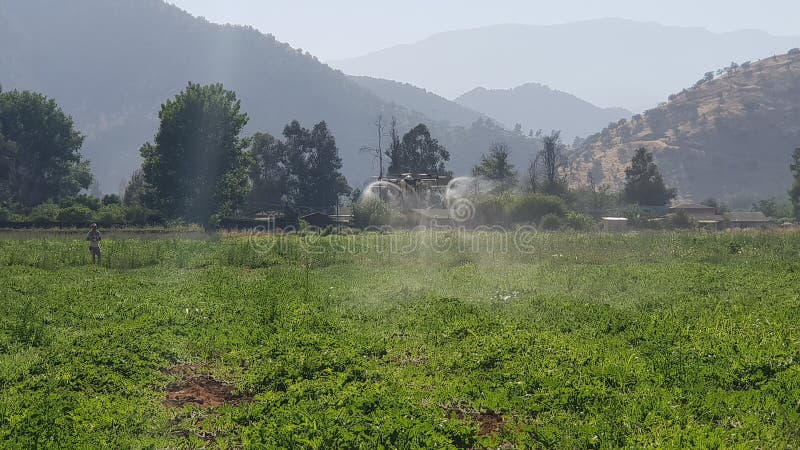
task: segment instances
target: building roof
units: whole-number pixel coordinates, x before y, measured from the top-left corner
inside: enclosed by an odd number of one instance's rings
[[[728,215],[728,219],[732,222],[768,222],[771,220],[761,212],[729,212]]]
[[[722,215],[710,214],[696,214],[691,216],[692,219],[700,223],[708,223],[715,222],[717,223],[722,222],[726,219]]]
[[[715,207],[696,203],[692,203],[686,202],[688,203],[680,203],[675,205],[670,208],[676,210],[688,210],[697,209],[706,210],[710,209],[714,211]]]
[[[628,222],[629,219],[622,217],[603,217],[602,219],[603,221],[616,222]]]

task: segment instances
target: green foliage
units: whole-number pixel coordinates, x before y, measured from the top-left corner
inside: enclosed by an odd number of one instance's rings
[[[206,86],[190,83],[186,89],[174,98],[163,104],[159,116],[161,123],[153,144],[147,143],[140,150],[144,160],[142,170],[146,187],[144,200],[146,206],[159,211],[171,219],[181,218],[209,226],[217,217],[234,215],[240,206],[247,191],[247,173],[250,162],[249,155],[243,151],[249,142],[239,136],[248,121],[247,115],[241,112],[241,103],[234,92],[226,90],[220,83]]]
[[[658,206],[667,205],[676,195],[675,190],[666,188],[661,175],[656,164],[654,163],[652,154],[648,152],[643,146],[636,150],[630,165],[625,171],[626,175],[626,182],[624,190],[625,201],[629,204],[634,204],[650,206]]]
[[[800,238],[791,233],[640,233],[622,234],[541,233],[532,236],[527,251],[475,253],[457,245],[448,250],[425,248],[426,234],[331,236],[317,241],[317,250],[309,257],[307,239],[272,235],[201,241],[144,238],[140,235],[104,235],[104,267],[91,266],[81,234],[53,239],[0,240],[0,328],[0,439],[6,447],[130,448],[255,447],[312,448],[624,448],[785,448],[796,443],[800,369],[792,343],[800,337],[795,296]],[[232,385],[247,398],[240,404],[203,409],[193,406],[167,409],[165,388],[180,380],[166,371],[187,364]],[[405,237],[421,244],[402,257],[382,251]]]
[[[94,221],[102,225],[122,224],[126,222],[127,210],[119,204],[108,204],[101,207],[94,215]]]
[[[563,221],[561,217],[557,215],[553,214],[546,214],[542,219],[539,228],[544,231],[556,231],[560,229],[563,225]]]
[[[372,226],[376,227],[385,226],[394,226],[402,223],[403,218],[399,211],[395,209],[390,205],[377,199],[367,199],[353,204],[353,226],[363,229]]]
[[[296,120],[284,128],[285,145],[280,146],[275,143],[278,152],[282,147],[285,152],[284,159],[285,173],[281,176],[288,180],[285,189],[290,205],[321,208],[326,208],[337,205],[340,196],[349,194],[350,188],[340,171],[342,166],[335,140],[324,121],[317,124],[310,130],[303,128]],[[265,167],[268,162],[265,154],[259,162]],[[271,175],[267,172],[262,172],[260,178],[265,179]]]
[[[514,203],[514,197],[509,194],[503,195],[492,195],[480,197],[475,202],[475,211],[477,222],[483,225],[508,225],[511,221],[510,212]]]
[[[565,225],[572,230],[579,231],[590,231],[596,224],[592,217],[582,214],[570,211],[565,214],[564,221]]]
[[[99,209],[101,205],[101,200],[95,197],[89,195],[82,194],[74,196],[62,200],[59,204],[62,208],[66,208],[72,206],[82,206],[91,210],[95,211]]]
[[[419,124],[403,136],[402,140],[398,139],[396,128],[393,123],[391,134],[391,144],[386,153],[390,160],[390,164],[388,170],[390,174],[398,175],[404,173],[423,173],[437,175],[446,175],[445,162],[450,161],[450,155],[444,146],[440,145],[437,139],[431,137],[428,127],[424,124]]]
[[[36,223],[40,223],[53,222],[57,220],[60,210],[59,206],[51,202],[47,202],[36,206],[31,211],[29,215],[29,220]]]
[[[752,210],[761,212],[768,217],[773,218],[781,218],[793,216],[793,205],[789,202],[785,201],[780,201],[774,198],[764,199],[760,200],[753,205]]]
[[[57,220],[60,222],[74,224],[80,224],[85,223],[91,220],[94,211],[83,205],[74,205],[63,208],[61,208],[57,215]]]
[[[74,128],[73,120],[62,111],[55,101],[37,93],[13,91],[0,92],[0,202],[18,203],[23,207],[32,207],[51,199],[58,201],[76,194],[82,189],[88,188],[92,180],[88,162],[81,157],[80,152],[84,137]]]
[[[104,205],[120,205],[122,204],[122,200],[118,195],[114,194],[108,194],[102,197],[101,204]]]
[[[670,218],[670,226],[675,229],[687,229],[691,227],[691,221],[689,215],[685,211],[681,210]]]
[[[138,168],[131,176],[125,189],[123,196],[122,201],[125,206],[142,205],[144,204],[144,198],[146,194],[147,187],[143,172]]]
[[[8,208],[0,206],[0,222],[6,222],[10,220],[13,214],[13,211],[12,211]]]
[[[514,167],[509,161],[511,151],[507,144],[501,143],[494,143],[491,148],[488,156],[484,154],[481,159],[481,163],[473,168],[472,173],[474,177],[481,177],[496,183],[498,185],[492,190],[496,193],[508,192],[514,188],[517,184],[517,172]]]
[[[563,217],[566,213],[566,209],[562,200],[555,196],[539,194],[525,194],[514,198],[509,207],[509,213],[511,220],[515,223],[527,223],[538,224],[546,215],[553,215],[559,217]]]

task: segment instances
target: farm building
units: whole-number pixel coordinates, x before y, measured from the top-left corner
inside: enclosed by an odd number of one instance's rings
[[[696,220],[702,220],[699,218],[705,218],[711,216],[715,216],[717,212],[715,207],[711,206],[693,203],[680,203],[671,207],[669,212],[677,214],[681,212]]]
[[[731,228],[765,228],[771,225],[770,219],[761,212],[729,212],[726,216]]]
[[[627,218],[617,217],[602,217],[603,229],[604,232],[623,232],[627,230],[628,220]]]

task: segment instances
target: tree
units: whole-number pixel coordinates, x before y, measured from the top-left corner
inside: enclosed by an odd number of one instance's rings
[[[567,167],[568,161],[565,155],[565,147],[561,140],[559,131],[554,131],[549,135],[542,137],[543,149],[539,152],[529,168],[530,188],[532,192],[540,192],[551,195],[560,195],[564,193],[567,187],[566,180],[564,173]]]
[[[666,189],[661,175],[656,164],[654,163],[652,154],[647,151],[644,147],[640,147],[636,151],[632,159],[631,164],[625,171],[626,177],[626,182],[624,192],[625,201],[630,204],[635,204],[651,206],[660,206],[668,204],[676,195],[675,189]]]
[[[792,156],[793,158],[793,163],[790,167],[793,174],[794,180],[793,186],[789,192],[790,197],[794,210],[795,217],[800,219],[800,148],[796,148]]]
[[[393,121],[392,132],[392,144],[387,154],[391,160],[389,170],[390,174],[413,173],[440,174],[446,174],[444,163],[450,160],[450,154],[436,139],[432,138],[429,130],[425,124],[419,124],[403,136],[402,141],[396,141],[396,126]]]
[[[346,194],[350,192],[349,186],[340,171],[342,164],[335,141],[325,122],[320,122],[310,131],[302,127],[296,120],[284,128],[286,163],[288,167],[287,188],[287,197],[290,203],[298,206],[326,208],[338,204],[340,194]]]
[[[509,161],[511,151],[508,145],[504,143],[493,143],[488,155],[482,155],[481,163],[473,168],[472,172],[474,177],[482,177],[497,183],[496,191],[501,192],[506,192],[514,188],[517,183],[517,172],[514,167]]]
[[[285,144],[268,133],[256,133],[253,137],[250,152],[253,162],[250,170],[251,190],[248,196],[249,203],[262,208],[273,207],[284,204],[288,193],[290,170],[287,160],[287,152]]]
[[[146,183],[141,169],[137,169],[131,176],[124,191],[122,201],[125,206],[141,206],[144,204],[143,199],[146,189]]]
[[[56,102],[40,94],[27,91],[15,91],[4,92],[0,91],[0,202],[32,207],[51,199],[57,202],[89,187],[92,181],[89,163],[81,157],[80,152],[84,137],[74,128],[73,119],[66,115]]]
[[[209,227],[218,218],[236,213],[247,191],[247,173],[250,162],[249,155],[243,152],[249,141],[240,137],[241,132],[248,121],[247,115],[241,112],[241,104],[234,92],[226,90],[221,84],[203,86],[190,83],[185,90],[162,106],[159,116],[161,123],[153,144],[147,143],[140,150],[144,161],[142,166],[146,188],[144,198],[146,205],[160,212],[167,218],[183,218]]]
[[[379,114],[375,123],[377,134],[377,147],[365,146],[361,147],[360,152],[369,154],[375,159],[377,159],[379,168],[378,177],[379,180],[384,178],[384,166],[383,159],[384,153],[382,147],[383,139],[386,135],[385,129],[383,121],[383,116]],[[392,127],[393,125],[393,130],[396,134],[395,125],[395,120],[393,117]]]

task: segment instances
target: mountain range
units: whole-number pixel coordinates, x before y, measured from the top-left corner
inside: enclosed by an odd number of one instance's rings
[[[627,121],[623,120],[586,139],[572,157],[573,184],[585,184],[590,173],[596,183],[620,188],[624,182],[624,170],[637,147],[643,146],[653,153],[667,184],[677,188],[680,196],[698,201],[708,198],[722,198],[754,194],[760,197],[784,196],[792,183],[790,164],[792,151],[800,145],[800,50],[793,50],[790,54],[771,56],[755,62],[730,66],[714,78],[708,77],[689,88],[670,96],[669,101]]]
[[[418,42],[396,46],[354,58],[329,63],[351,75],[363,75],[407,82],[452,99],[479,86],[489,89],[506,89],[532,82],[542,83],[573,94],[594,104],[605,107],[618,106],[637,112],[651,107],[666,99],[677,87],[691,85],[700,74],[728,64],[785,53],[789,48],[800,47],[800,37],[780,37],[753,30],[718,33],[699,28],[678,27],[619,19],[601,19],[588,21],[547,26],[508,24],[440,33]]]
[[[542,130],[546,132],[553,130],[561,130],[563,138],[570,143],[575,137],[586,137],[612,122],[631,117],[632,113],[622,108],[600,108],[570,94],[551,89],[541,84],[529,83],[512,89],[499,89],[491,90],[483,88],[477,88],[455,99],[456,103],[485,113],[497,119],[507,127],[514,127],[518,124],[524,130]]]
[[[310,55],[248,27],[213,24],[159,0],[4,0],[0,9],[0,85],[5,89],[35,90],[53,98],[75,119],[77,127],[87,136],[83,149],[104,192],[115,192],[140,163],[138,148],[157,132],[159,105],[184,89],[189,81],[203,84],[220,82],[237,93],[250,120],[246,133],[261,131],[279,135],[285,124],[297,118],[306,128],[324,119],[336,137],[344,163],[344,174],[356,186],[378,173],[373,159],[358,150],[377,141],[374,124],[378,115],[396,118],[401,133],[421,122],[429,125],[434,136],[450,149],[453,160],[448,169],[465,174],[495,140],[510,142],[521,165],[537,150],[537,141],[516,135],[486,120],[468,125],[470,118],[483,116],[472,112],[456,121],[461,127],[446,123],[453,114],[442,112],[442,118],[430,117],[384,99],[342,73],[331,68]],[[449,109],[465,110],[453,103]]]

